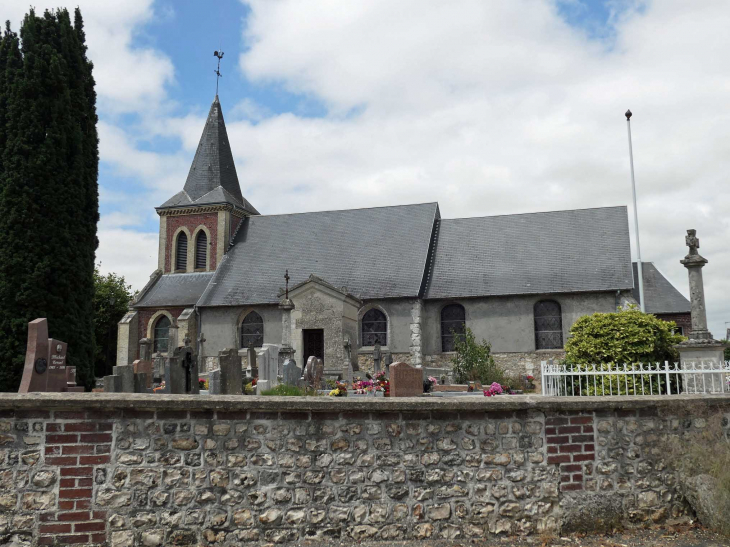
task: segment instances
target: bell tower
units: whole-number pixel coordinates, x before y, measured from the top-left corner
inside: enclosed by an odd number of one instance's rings
[[[260,214],[242,195],[234,163],[219,99],[217,94],[211,106],[185,185],[182,190],[156,209],[160,219],[158,267],[163,273],[186,273],[215,270],[227,249],[243,217]]]

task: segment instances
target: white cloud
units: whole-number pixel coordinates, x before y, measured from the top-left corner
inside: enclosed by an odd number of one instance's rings
[[[133,290],[140,290],[147,282],[151,274],[157,267],[158,234],[141,232],[129,229],[100,227],[98,235],[100,242],[96,257],[102,273],[113,272],[124,276],[127,283],[132,285]]]
[[[88,54],[94,63],[94,74],[100,109],[107,114],[133,112],[148,109],[161,103],[165,98],[165,85],[174,82],[174,66],[166,55],[150,47],[139,48],[134,45],[135,32],[144,24],[152,20],[155,15],[153,8],[154,0],[126,0],[122,2],[91,0],[77,0],[73,2],[43,1],[33,3],[37,14],[63,6],[67,8],[73,17],[73,11],[78,5],[83,16],[88,48]],[[11,21],[13,28],[17,31],[24,16],[28,10],[28,3],[15,0],[3,6],[3,18]]]
[[[614,43],[590,41],[582,30],[570,28],[559,16],[554,2],[519,0],[513,2],[381,0],[353,4],[324,0],[306,2],[250,0],[251,13],[244,33],[249,49],[239,59],[247,78],[263,83],[275,83],[323,102],[331,110],[327,119],[308,119],[289,114],[266,118],[254,126],[246,121],[227,124],[244,193],[263,212],[297,211],[439,200],[444,217],[454,217],[623,204],[631,200],[624,110],[632,108],[643,259],[654,261],[686,295],[686,273],[678,261],[685,254],[684,229],[697,228],[709,265],[705,268],[708,309],[714,334],[723,335],[723,320],[729,320],[730,256],[723,250],[730,235],[730,222],[723,217],[730,204],[730,190],[724,179],[728,171],[730,134],[726,104],[729,85],[730,12],[724,0],[654,2],[637,11],[638,2],[626,2],[612,16]]]

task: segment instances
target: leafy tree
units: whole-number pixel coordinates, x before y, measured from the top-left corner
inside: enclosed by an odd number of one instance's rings
[[[459,383],[465,383],[471,381],[477,381],[486,386],[494,382],[502,384],[506,381],[505,372],[497,366],[491,354],[491,344],[485,340],[478,342],[472,330],[466,327],[464,333],[454,337],[454,343],[456,354],[452,360],[453,365],[452,369],[455,381]]]
[[[673,346],[684,340],[682,336],[674,333],[677,324],[658,319],[654,315],[643,313],[634,307],[611,313],[597,313],[579,318],[570,329],[570,336],[565,346],[566,356],[565,361],[569,363],[582,364],[615,363],[623,364],[642,363],[651,363],[677,360],[678,354]]]
[[[27,322],[39,317],[47,317],[52,337],[68,342],[68,364],[77,368],[77,380],[89,387],[93,384],[94,343],[93,301],[94,289],[94,261],[98,215],[98,143],[92,66],[86,56],[85,40],[80,12],[76,11],[74,25],[66,9],[37,15],[31,8],[20,28],[21,48],[8,26],[2,40],[0,68],[5,67],[4,77],[0,79],[0,201],[0,390],[16,391],[22,372],[27,334]]]
[[[117,334],[117,324],[127,311],[129,302],[132,297],[131,286],[127,284],[123,276],[112,273],[103,276],[96,267],[94,274],[94,295],[93,299],[94,317],[94,329],[96,342],[95,363],[95,375],[99,377],[110,374],[116,361]]]

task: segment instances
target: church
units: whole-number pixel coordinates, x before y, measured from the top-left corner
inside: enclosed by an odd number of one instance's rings
[[[454,337],[469,327],[478,339],[490,341],[495,360],[511,373],[539,375],[540,361],[561,358],[570,327],[581,315],[611,311],[638,300],[637,269],[631,260],[627,208],[623,206],[442,220],[438,202],[345,210],[263,215],[242,194],[218,96],[215,97],[183,189],[156,209],[160,219],[158,267],[119,324],[117,365],[129,364],[138,358],[140,340],[149,339],[153,352],[164,356],[185,341],[197,352],[200,372],[216,368],[219,351],[236,347],[245,367],[246,349],[270,344],[302,366],[310,355],[322,358],[327,375],[338,375],[350,364],[357,370],[372,370],[373,353],[377,347],[387,361],[402,361],[435,369],[448,368],[454,353]],[[690,304],[650,262],[642,265],[646,311],[675,322],[688,335]],[[179,341],[169,339],[172,326],[178,327]]]

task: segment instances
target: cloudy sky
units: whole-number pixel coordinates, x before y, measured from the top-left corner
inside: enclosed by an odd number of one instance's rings
[[[686,295],[687,274],[678,261],[685,255],[684,230],[696,227],[708,265],[704,270],[711,331],[720,338],[730,317],[730,215],[730,186],[726,181],[730,160],[730,32],[730,6],[726,0],[490,0],[371,0],[356,2],[329,0],[215,0],[126,0],[122,2],[72,1],[83,10],[99,96],[101,152],[101,211],[99,259],[103,270],[121,273],[139,290],[156,266],[158,219],[153,209],[182,188],[215,90],[213,49],[224,49],[220,94],[243,193],[263,214],[438,201],[445,218],[631,204],[625,110],[631,107],[643,259],[653,262]],[[1,13],[17,28],[28,3],[14,0]],[[36,0],[37,10],[66,2]]]

